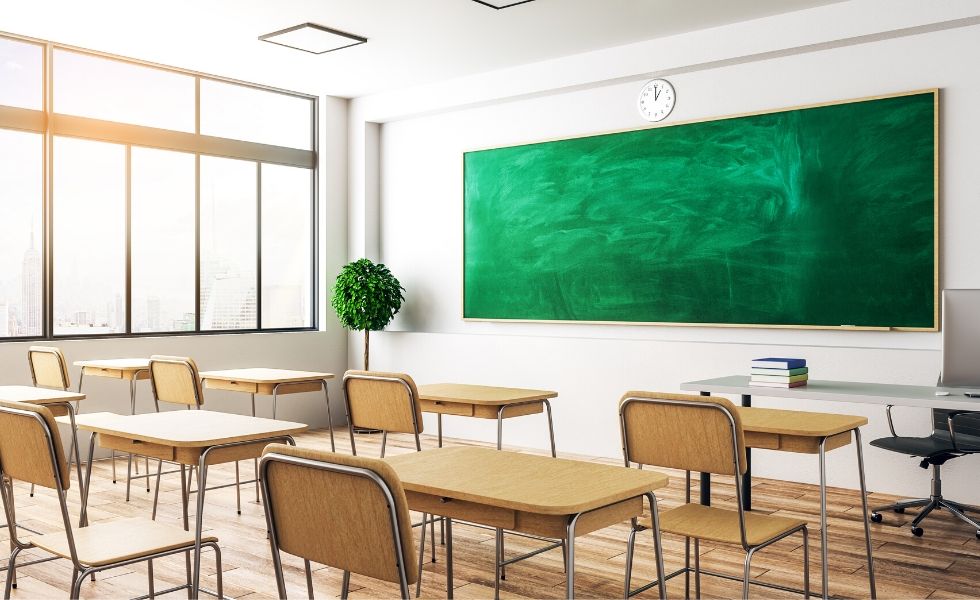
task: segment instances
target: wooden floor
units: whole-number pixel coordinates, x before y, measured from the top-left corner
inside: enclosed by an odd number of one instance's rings
[[[944,598],[980,596],[976,574],[980,564],[980,543],[971,530],[942,513],[925,521],[926,537],[914,538],[906,525],[912,516],[887,513],[886,523],[872,525],[879,598]],[[207,495],[206,531],[219,537],[222,548],[225,595],[237,598],[261,599],[277,597],[262,507],[255,502],[254,484],[242,488],[242,515],[236,514],[234,488],[211,491]],[[828,494],[830,517],[830,592],[845,597],[868,597],[860,503],[856,491],[831,489]],[[577,595],[581,597],[621,598],[628,523],[579,538],[576,547]],[[812,524],[810,569],[812,590],[820,591],[818,487],[757,478],[753,486],[754,510],[804,518]],[[487,530],[460,525],[454,527],[455,598],[492,598],[493,535]],[[565,596],[561,551],[553,550],[509,567],[501,596],[505,598],[559,598]],[[152,495],[135,485],[131,502],[124,502],[125,461],[118,459],[120,483],[112,485],[108,460],[95,463],[89,513],[92,521],[150,514]],[[802,585],[802,546],[799,538],[784,540],[755,555],[751,574],[762,581],[797,587]],[[18,569],[17,598],[67,597],[72,570],[68,561],[60,560]],[[147,594],[146,566],[136,565],[100,574],[96,582],[86,582],[81,591],[84,598],[122,598]],[[31,499],[26,485],[15,485],[19,523],[42,532],[56,532],[62,527],[56,500],[50,490],[41,490]],[[740,575],[745,553],[739,548],[706,543],[701,546],[701,568]],[[180,525],[180,485],[178,475],[163,476],[158,520]],[[437,546],[437,563],[425,562],[422,597],[446,597],[444,547]],[[179,557],[154,561],[156,590],[184,583],[184,561]],[[398,595],[397,587],[354,575],[351,581],[351,598],[390,598]],[[634,572],[634,587],[653,578],[655,574],[651,538],[640,536]],[[341,572],[320,566],[313,572],[317,597],[337,597],[341,586]],[[706,576],[702,580],[702,598],[735,598],[741,595],[740,583]],[[288,591],[293,598],[307,597],[301,560],[284,555]],[[677,505],[683,498],[683,473],[667,471],[673,476],[670,487],[658,493],[662,509]],[[666,567],[671,571],[683,564],[684,540],[664,535]],[[723,478],[713,484],[713,504],[732,507],[734,486]],[[329,449],[327,431],[316,431],[296,437],[299,445]],[[226,464],[209,470],[209,485],[234,481],[234,467]],[[360,435],[356,441],[361,454],[377,456],[380,436]],[[532,549],[539,543],[508,535],[507,555]],[[213,555],[204,553],[204,585],[213,589],[215,578]],[[754,598],[795,598],[800,596],[753,586]],[[390,436],[388,454],[410,451],[409,440]],[[669,581],[669,597],[682,597],[685,589],[682,577]],[[345,429],[338,432],[338,451],[349,452]],[[871,494],[872,505],[890,502],[891,496]],[[72,514],[78,514],[77,489],[70,492]],[[435,447],[434,439],[425,436],[422,447]],[[251,463],[242,463],[243,476],[252,472]],[[655,599],[655,589],[641,595]],[[186,597],[182,590],[169,597]],[[588,457],[569,457],[617,463]],[[30,551],[23,556],[44,556]]]

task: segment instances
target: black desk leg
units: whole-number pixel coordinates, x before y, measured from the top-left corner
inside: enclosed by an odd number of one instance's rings
[[[702,472],[700,474],[700,482],[699,486],[700,492],[700,504],[707,506],[710,506],[711,488],[711,478],[710,473]],[[700,396],[710,396],[710,392],[701,391]]]
[[[746,455],[746,470],[742,478],[742,503],[744,510],[751,510],[751,485],[752,481],[751,470],[751,449],[746,447],[745,453]],[[743,394],[741,397],[741,403],[742,407],[751,407],[751,395]]]

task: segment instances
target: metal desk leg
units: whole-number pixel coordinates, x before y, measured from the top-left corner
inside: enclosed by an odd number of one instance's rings
[[[545,406],[547,413],[550,441],[551,453],[552,457],[557,457],[553,424],[552,409],[549,399],[544,399],[543,402]]]
[[[197,507],[195,534],[195,542],[193,562],[193,578],[191,592],[191,598],[198,598],[199,596],[201,565],[201,551],[203,531],[204,501],[206,489],[206,482],[208,465],[207,464],[207,451],[203,452],[199,461],[198,472]]]
[[[445,519],[445,526],[447,535],[446,550],[447,593],[447,600],[453,600],[453,590],[454,586],[453,575],[452,537],[452,519],[447,517]]]
[[[84,527],[88,525],[87,512],[87,506],[90,487],[91,473],[94,460],[94,451],[96,443],[96,433],[93,432],[90,437],[90,444],[88,460],[86,467],[86,480],[83,487],[80,483],[82,497],[79,521],[79,527]]]
[[[437,421],[438,443],[438,447],[441,448],[443,447],[442,422],[442,413],[437,413]]]
[[[255,476],[255,503],[260,503],[259,469],[257,457],[253,461]],[[250,393],[251,400],[252,416],[256,417],[256,408],[255,393]]]
[[[746,468],[745,472],[742,476],[742,504],[745,511],[751,510],[751,485],[752,481],[751,452],[751,448],[745,447],[746,464]],[[751,407],[751,395],[743,394],[741,397],[741,407]]]
[[[820,438],[819,449],[820,502],[821,571],[822,579],[821,585],[822,597],[827,600],[829,596],[828,591],[828,541],[826,473],[826,457],[825,453],[826,437]]]
[[[701,472],[699,485],[700,495],[700,504],[707,506],[710,506],[711,490],[711,478],[710,473]],[[711,396],[710,392],[701,391],[700,396]]]
[[[331,447],[331,452],[336,452],[334,433],[333,430],[329,396],[327,382],[326,380],[321,380],[321,384],[323,389],[326,406],[326,409],[328,421],[328,429],[330,437]]]
[[[581,515],[581,513],[571,518],[566,528],[567,549],[566,582],[566,596],[567,600],[573,600],[574,596],[574,585],[575,567],[574,562],[575,540],[575,527],[578,519]]]
[[[869,519],[866,487],[861,433],[859,428],[855,428],[854,431],[859,473],[860,487],[863,514],[867,559],[871,599],[873,600],[877,598],[871,539],[870,523]]]

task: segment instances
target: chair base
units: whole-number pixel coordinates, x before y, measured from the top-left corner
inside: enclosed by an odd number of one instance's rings
[[[889,510],[899,513],[904,513],[909,508],[922,507],[911,523],[911,532],[916,536],[922,536],[924,532],[919,525],[932,511],[944,509],[957,518],[972,527],[975,531],[975,535],[980,539],[980,523],[968,516],[966,512],[980,513],[980,508],[945,499],[942,495],[938,494],[928,498],[903,500],[890,504],[874,508],[871,513],[870,518],[872,522],[879,523],[883,521],[882,512]]]

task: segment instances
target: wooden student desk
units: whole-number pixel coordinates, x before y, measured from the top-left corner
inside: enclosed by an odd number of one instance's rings
[[[114,379],[128,382],[130,398],[130,414],[136,414],[136,382],[140,380],[148,380],[150,376],[148,358],[119,358],[117,359],[100,359],[75,361],[73,365],[81,368],[78,385],[79,392],[81,391],[85,376]],[[113,484],[117,481],[116,472],[115,455],[113,451],[111,458]],[[147,491],[149,493],[149,464],[147,459],[146,465]],[[130,499],[129,478],[127,478],[127,486],[126,501]],[[139,461],[136,465],[136,474],[139,475]]]
[[[702,396],[714,393],[740,394],[742,407],[738,408],[745,436],[747,467],[742,483],[742,505],[751,510],[751,461],[750,448],[756,448],[819,455],[820,490],[822,595],[828,599],[828,548],[826,474],[826,452],[850,444],[853,435],[857,456],[864,525],[869,583],[872,598],[876,598],[876,591],[860,427],[869,423],[866,417],[801,411],[758,408],[751,408],[751,394],[842,401],[848,386],[833,382],[808,382],[807,386],[786,389],[748,386],[749,376],[733,376],[715,379],[690,382],[681,385],[682,390],[700,392]],[[701,473],[701,504],[710,504],[710,475]],[[859,384],[862,394],[875,384]],[[829,389],[835,390],[830,397],[822,397]],[[881,386],[902,388],[913,386]]]
[[[189,479],[184,477],[186,466],[198,466],[197,481],[196,537],[191,597],[197,598],[199,589],[204,506],[208,466],[260,457],[266,445],[275,442],[295,443],[290,435],[307,430],[306,424],[201,410],[175,410],[165,412],[126,416],[109,413],[94,413],[79,416],[78,427],[93,433],[90,444],[80,520],[81,527],[87,525],[87,503],[93,456],[97,438],[100,446],[177,463],[181,466],[183,500],[182,504],[184,528],[189,531],[188,507],[190,490]]]
[[[567,598],[573,598],[575,572],[574,559],[575,537],[640,516],[643,510],[643,497],[647,498],[652,507],[656,502],[653,491],[667,486],[668,476],[658,472],[474,447],[451,447],[408,453],[383,459],[395,469],[405,490],[410,509],[447,517],[447,593],[452,599],[452,518],[490,527],[545,537],[567,539]],[[503,567],[498,537],[496,569]],[[658,573],[663,576],[662,560],[658,560]],[[659,548],[659,532],[653,531],[655,542]]]
[[[241,368],[225,370],[207,371],[199,373],[205,388],[248,393],[251,398],[252,416],[256,416],[255,395],[271,395],[273,399],[272,406],[272,418],[276,419],[278,395],[322,391],[324,395],[332,451],[336,451],[331,416],[327,381],[336,377],[333,373],[303,371],[267,368]]]
[[[447,415],[485,419],[495,419],[497,423],[497,450],[502,448],[502,428],[504,419],[540,413],[547,410],[551,452],[552,456],[556,456],[553,421],[550,400],[558,395],[555,391],[525,389],[451,383],[426,384],[418,387],[421,411],[438,415],[438,445],[442,448],[442,416]]]

